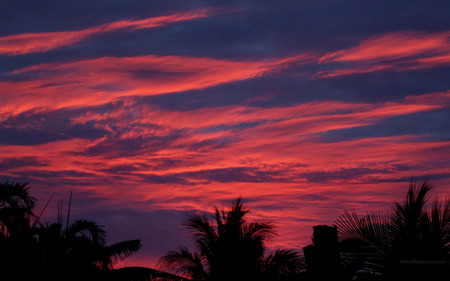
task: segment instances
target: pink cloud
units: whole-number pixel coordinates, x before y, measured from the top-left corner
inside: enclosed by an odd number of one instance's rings
[[[88,39],[93,36],[122,29],[143,29],[159,27],[178,22],[193,20],[200,18],[209,17],[212,13],[212,9],[202,9],[156,17],[139,20],[126,20],[114,22],[81,30],[75,31],[50,32],[42,33],[27,33],[0,37],[0,54],[9,55],[18,55],[30,53],[36,53],[46,52],[58,48],[75,44]]]
[[[231,200],[241,196],[247,200],[251,218],[274,221],[280,236],[271,243],[270,247],[290,247],[298,249],[310,242],[312,225],[331,224],[342,210],[353,207],[361,211],[382,206],[388,207],[391,201],[401,200],[409,177],[449,173],[447,159],[441,156],[449,153],[450,141],[420,141],[413,135],[390,137],[366,138],[329,143],[320,141],[315,133],[347,126],[361,126],[375,123],[390,117],[443,108],[449,104],[450,93],[436,93],[419,96],[410,96],[397,101],[374,104],[359,104],[329,101],[308,103],[270,109],[240,106],[218,108],[212,113],[209,108],[189,111],[164,111],[147,106],[124,105],[111,112],[79,114],[72,119],[73,124],[82,124],[95,120],[99,125],[115,124],[112,135],[95,140],[72,139],[31,146],[0,145],[0,154],[6,158],[22,157],[26,159],[38,159],[47,165],[39,166],[18,166],[5,170],[2,174],[11,176],[28,175],[34,182],[41,183],[42,187],[38,192],[45,192],[45,183],[50,180],[57,183],[61,191],[76,188],[75,193],[86,193],[95,198],[103,198],[102,204],[116,208],[130,208],[144,211],[165,210],[211,211],[212,206],[223,206],[225,200]],[[92,155],[81,152],[94,145],[102,145],[110,141],[169,135],[173,130],[183,130],[185,134],[155,151],[150,151],[145,140],[134,155],[116,154],[112,157],[108,153]],[[229,182],[222,181],[218,178],[202,179],[202,175],[215,171],[233,171],[240,168],[250,176],[258,172],[279,177],[279,181],[246,182],[231,178]],[[226,116],[230,116],[230,124],[239,124],[250,120],[261,124],[239,130],[227,129],[220,131],[198,133],[199,129],[226,124]],[[201,151],[189,149],[192,145],[207,140],[213,140],[232,137],[229,143]],[[177,181],[161,183],[145,181],[150,177],[188,177],[193,174],[197,175],[186,183]],[[114,170],[116,166],[133,167],[122,171]],[[437,187],[449,182],[437,179]],[[152,122],[158,127],[152,129],[146,126]],[[438,190],[433,194],[445,194],[445,190]],[[169,159],[173,161],[171,165],[164,164]],[[151,259],[140,264],[153,263]],[[232,172],[223,176],[232,177]],[[391,194],[388,201],[385,194]],[[164,115],[168,118],[155,118]]]
[[[256,61],[238,61],[180,56],[163,56],[147,55],[135,57],[107,57],[63,63],[48,63],[35,65],[11,72],[9,75],[39,76],[39,79],[31,79],[17,82],[7,81],[0,82],[0,96],[6,100],[0,107],[0,112],[4,114],[17,114],[28,110],[41,108],[56,109],[67,107],[94,106],[124,99],[128,97],[159,95],[184,91],[203,89],[223,84],[254,78],[283,68],[294,62],[304,59],[304,55],[279,59]]]
[[[319,59],[319,63],[340,63],[338,62],[353,63],[349,66],[339,67],[334,70],[325,70],[317,72],[317,77],[324,78],[347,75],[368,73],[380,71],[399,71],[423,69],[439,67],[450,65],[450,32],[435,33],[431,34],[419,32],[401,31],[402,32],[389,33],[370,38],[365,40],[357,46],[347,49],[326,54]]]
[[[423,69],[450,65],[449,32],[433,33],[402,31],[369,38],[352,47],[323,55],[308,53],[282,58],[259,60],[233,60],[202,57],[145,55],[133,57],[108,57],[33,65],[4,74],[0,84],[0,122],[23,113],[31,115],[65,109],[73,114],[66,126],[92,126],[106,132],[95,139],[76,137],[34,145],[0,145],[2,176],[27,178],[39,195],[65,191],[75,188],[75,192],[102,199],[102,206],[146,211],[167,210],[212,211],[213,206],[223,207],[225,201],[242,196],[251,210],[250,218],[274,221],[280,236],[270,243],[270,247],[291,247],[297,249],[309,243],[313,224],[332,224],[342,210],[351,207],[361,210],[390,206],[390,201],[401,200],[410,176],[436,175],[437,195],[445,194],[450,172],[446,155],[450,155],[450,142],[446,140],[430,141],[415,135],[364,137],[331,142],[324,139],[323,134],[338,130],[361,127],[387,122],[393,117],[445,109],[450,106],[450,91],[409,96],[388,102],[364,103],[327,100],[281,106],[263,107],[238,105],[178,111],[137,103],[138,97],[161,95],[193,90],[199,90],[276,73],[292,66],[301,67],[305,64],[318,64],[304,73],[311,79],[384,71],[401,71]],[[141,20],[119,21],[75,31],[13,35],[0,38],[0,54],[11,56],[30,53],[39,53],[77,44],[94,36],[112,31],[152,28],[211,16],[213,10],[197,10]],[[144,266],[152,266],[158,257],[129,261]],[[102,111],[92,107],[109,103],[113,110]],[[40,126],[40,119],[28,127]],[[26,130],[26,125],[18,124],[16,128]],[[322,66],[332,70],[314,71]]]
[[[326,54],[319,59],[319,62],[333,62],[356,61],[374,61],[398,59],[422,54],[449,54],[450,45],[449,32],[445,32],[430,34],[418,32],[404,31],[399,32],[389,33],[373,37],[365,40],[357,46],[348,49]]]

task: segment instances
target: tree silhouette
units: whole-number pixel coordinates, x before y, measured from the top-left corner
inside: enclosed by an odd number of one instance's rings
[[[120,242],[109,246],[106,245],[106,232],[102,227],[90,220],[77,220],[63,229],[61,221],[44,227],[41,223],[37,226],[40,215],[35,214],[36,199],[30,196],[29,191],[25,184],[19,183],[11,183],[4,181],[0,183],[0,270],[2,274],[2,280],[27,280],[39,278],[47,280],[101,280],[111,275],[105,274],[117,260],[127,257],[141,248],[140,240],[132,240]]]
[[[450,273],[448,261],[450,257],[450,197],[443,202],[435,201],[430,210],[424,209],[428,199],[428,194],[432,187],[430,181],[425,181],[420,185],[411,183],[403,204],[395,203],[391,211],[386,214],[372,212],[363,217],[359,217],[354,210],[344,212],[336,221],[341,238],[345,239],[352,250],[345,253],[348,261],[361,264],[355,271],[355,277],[375,279],[378,275],[381,280],[389,280],[426,278],[432,280],[447,280]]]
[[[191,253],[186,247],[182,247],[177,251],[170,252],[160,259],[160,266],[184,275],[193,280],[264,280],[269,275],[276,280],[299,273],[300,263],[296,252],[288,250],[280,250],[264,258],[265,242],[275,235],[273,225],[267,222],[255,221],[247,223],[245,217],[248,212],[239,198],[228,212],[215,209],[215,224],[211,223],[206,217],[198,215],[192,216],[185,225],[193,231],[197,251]]]
[[[77,275],[84,274],[82,275],[94,274],[101,270],[105,271],[112,268],[113,263],[119,259],[127,257],[140,249],[141,245],[139,240],[132,240],[120,242],[106,247],[106,233],[101,226],[90,220],[77,220],[63,230],[60,224],[56,223],[44,228],[39,229],[38,234],[38,243],[43,253],[44,266],[48,268],[64,274],[71,273]]]
[[[30,196],[29,191],[25,184],[19,183],[13,183],[3,180],[0,184],[0,270],[2,273],[2,279],[21,280],[29,276],[29,272],[37,269],[36,261],[38,260],[39,254],[33,235],[33,229],[32,224],[34,224],[36,217],[33,211],[36,203],[36,199]],[[24,271],[23,268],[27,268],[31,271]]]
[[[26,184],[18,183],[11,183],[7,181],[2,181],[0,184],[0,234],[4,237],[18,238],[19,237],[29,233],[30,229],[30,222],[36,218],[33,212],[36,203],[36,199],[30,196]]]

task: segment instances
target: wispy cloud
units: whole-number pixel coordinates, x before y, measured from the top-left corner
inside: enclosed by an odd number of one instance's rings
[[[330,53],[324,55],[319,59],[319,63],[344,63],[348,64],[338,64],[334,70],[324,70],[317,73],[322,78],[355,74],[360,74],[381,71],[395,71],[424,69],[443,66],[450,65],[450,32],[432,33],[403,31],[401,32],[388,33],[366,39],[356,46],[351,48]]]
[[[9,78],[21,78],[16,81],[0,81],[0,96],[7,101],[0,107],[0,112],[7,114],[17,114],[31,109],[44,108],[58,109],[66,107],[93,106],[107,103],[128,97],[148,96],[203,89],[223,84],[254,78],[284,67],[303,58],[297,56],[288,58],[258,61],[244,61],[222,60],[210,58],[201,58],[181,56],[162,56],[148,55],[135,57],[108,57],[64,63],[50,63],[35,65],[8,73]]]
[[[389,60],[409,57],[421,54],[429,55],[442,54],[448,54],[450,43],[450,32],[444,32],[431,34],[418,32],[404,31],[400,32],[389,33],[366,39],[357,46],[347,49],[327,54],[321,57],[319,62],[365,61],[376,61]]]
[[[150,96],[208,88],[224,84],[255,78],[293,66],[313,65],[318,62],[317,66],[329,69],[331,64],[332,70],[305,71],[306,76],[312,79],[374,72],[388,70],[393,71],[412,70],[444,66],[450,64],[450,45],[447,33],[429,34],[405,32],[398,32],[367,39],[357,46],[321,56],[313,53],[304,53],[282,58],[258,60],[230,60],[201,57],[148,55],[132,57],[106,57],[68,62],[47,63],[29,66],[3,75],[6,79],[0,82],[0,96],[7,100],[0,108],[0,112],[7,114],[18,114],[25,111],[42,108],[58,109],[68,107],[90,106],[99,105],[131,97]],[[116,23],[117,26],[148,26],[143,24]],[[341,64],[349,61],[351,65]]]
[[[299,181],[302,173],[323,172],[328,161],[341,161],[345,166],[338,165],[334,169],[359,168],[358,162],[369,163],[382,161],[385,152],[396,143],[414,141],[414,136],[379,138],[363,138],[340,142],[321,142],[320,134],[340,129],[362,127],[378,123],[393,117],[444,108],[449,102],[449,93],[437,93],[420,96],[412,96],[398,101],[375,104],[359,104],[327,101],[301,104],[288,107],[261,108],[240,106],[200,109],[188,111],[163,110],[146,105],[118,104],[115,109],[104,112],[87,109],[71,116],[69,126],[95,124],[95,128],[104,128],[104,135],[95,139],[65,136],[65,139],[56,139],[34,144],[28,143],[19,146],[3,145],[2,152],[5,158],[40,159],[49,165],[31,169],[46,171],[74,170],[89,171],[101,177],[110,176],[126,176],[140,180],[186,183],[199,180],[208,182],[215,179],[236,181],[261,177],[261,181]],[[395,145],[389,153],[394,153],[400,158],[399,152],[413,148]],[[40,124],[30,124],[24,127],[24,132],[37,126],[43,128]],[[440,147],[443,143],[428,143]],[[63,155],[70,155],[69,159],[58,157]],[[417,148],[426,144],[418,141]],[[11,172],[16,172],[15,167],[11,167]],[[264,178],[261,173],[269,173]],[[351,149],[352,155],[346,155]]]
[[[70,46],[100,34],[125,29],[129,29],[133,30],[155,28],[179,22],[188,21],[211,16],[214,12],[210,9],[203,9],[177,13],[156,17],[139,20],[125,20],[113,22],[76,31],[49,32],[39,33],[27,33],[0,37],[0,55],[18,55],[30,53],[38,53],[47,52],[54,49],[66,46]]]

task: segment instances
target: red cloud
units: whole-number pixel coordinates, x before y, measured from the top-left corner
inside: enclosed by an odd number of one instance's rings
[[[367,39],[357,46],[348,49],[335,52],[322,56],[318,62],[331,62],[354,61],[372,61],[389,60],[430,53],[433,54],[448,54],[450,49],[450,32],[446,32],[431,34],[416,32],[403,31],[401,32],[389,33]]]
[[[450,32],[445,32],[430,34],[418,32],[403,31],[401,32],[389,33],[367,39],[357,46],[348,49],[326,54],[319,59],[319,63],[335,63],[344,62],[354,64],[349,67],[345,67],[334,70],[318,71],[317,76],[321,78],[374,72],[379,71],[395,71],[425,69],[450,65]]]
[[[207,88],[226,83],[235,82],[260,76],[303,59],[303,55],[283,59],[259,61],[236,61],[177,56],[163,56],[147,55],[135,57],[108,57],[65,63],[50,63],[35,65],[12,72],[11,76],[18,75],[31,78],[27,80],[14,82],[0,81],[0,96],[6,100],[0,107],[0,113],[7,114],[17,114],[31,109],[44,108],[57,109],[67,107],[74,107],[98,105],[134,96],[148,96]],[[37,79],[33,79],[36,75]]]
[[[132,29],[142,29],[158,27],[181,21],[187,21],[210,16],[212,11],[209,9],[204,9],[178,13],[169,15],[138,20],[127,20],[114,22],[81,30],[77,31],[50,32],[44,33],[29,33],[0,37],[0,54],[9,55],[16,55],[39,52],[45,52],[65,46],[69,46],[80,42],[98,34],[114,31],[127,28]]]
[[[275,222],[281,238],[274,240],[271,246],[298,247],[310,239],[312,225],[331,224],[342,210],[351,207],[366,209],[386,201],[386,193],[393,200],[400,199],[410,176],[448,174],[447,156],[450,146],[450,141],[420,141],[414,136],[367,138],[328,143],[320,141],[315,133],[342,127],[366,125],[395,116],[445,107],[449,103],[450,93],[436,93],[419,96],[411,96],[398,101],[374,104],[357,104],[329,101],[300,104],[289,107],[263,108],[239,106],[187,111],[163,111],[146,106],[129,105],[117,106],[116,110],[103,113],[87,112],[71,119],[74,124],[83,124],[91,121],[114,128],[110,135],[96,140],[71,139],[32,146],[0,145],[0,153],[4,159],[23,159],[18,165],[4,168],[3,175],[27,177],[45,198],[48,186],[57,185],[60,190],[76,188],[75,193],[87,193],[94,197],[105,198],[102,204],[112,204],[117,208],[131,208],[146,211],[161,209],[211,211],[211,205],[222,206],[224,201],[234,199],[239,196],[252,201],[248,202],[252,217]],[[262,122],[249,128],[207,132],[209,127],[227,124],[227,115],[231,125],[249,122]],[[182,136],[152,148],[152,139],[171,135],[173,131],[184,131]],[[113,145],[128,140],[136,141],[131,155],[110,150],[122,147]],[[219,145],[201,149],[191,148],[206,140],[216,141]],[[45,165],[27,165],[27,159],[37,159]],[[99,152],[88,154],[93,146],[106,149]],[[441,189],[435,192],[442,194],[447,191]]]

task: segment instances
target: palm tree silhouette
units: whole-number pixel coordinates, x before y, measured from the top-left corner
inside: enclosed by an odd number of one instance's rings
[[[247,223],[245,217],[248,212],[243,206],[240,197],[227,212],[215,209],[215,224],[211,223],[206,217],[198,215],[191,216],[185,226],[192,230],[197,250],[191,253],[186,247],[182,247],[177,251],[172,251],[161,258],[159,263],[161,267],[183,274],[192,280],[263,280],[264,275],[279,278],[299,272],[300,264],[297,253],[289,250],[280,250],[264,258],[265,243],[276,234],[272,224],[268,222],[255,221]]]
[[[106,233],[104,229],[93,221],[87,220],[77,220],[64,229],[60,224],[56,223],[44,228],[39,229],[38,234],[38,241],[44,253],[44,260],[47,266],[54,268],[58,268],[62,271],[74,271],[78,272],[85,271],[94,271],[100,269],[104,270],[111,269],[114,262],[129,256],[141,248],[140,240],[130,240],[121,242],[108,246],[105,245],[106,239]]]
[[[4,276],[5,280],[28,280],[32,278],[42,277],[48,280],[99,280],[107,276],[108,269],[112,269],[112,265],[118,260],[129,256],[141,248],[140,240],[132,240],[120,242],[112,245],[106,246],[106,232],[101,226],[90,220],[77,220],[64,228],[59,217],[58,222],[45,227],[39,223],[40,216],[48,204],[38,216],[34,212],[37,200],[30,195],[26,184],[3,181],[0,185],[0,269]],[[62,202],[58,207],[62,209]]]
[[[348,261],[361,264],[355,273],[355,277],[370,276],[371,280],[377,275],[384,280],[392,280],[413,278],[427,278],[431,280],[447,280],[450,272],[448,261],[450,257],[450,197],[441,203],[437,198],[430,211],[424,208],[428,200],[428,194],[432,187],[430,181],[426,180],[421,184],[411,183],[403,204],[395,203],[393,209],[387,214],[372,212],[363,217],[359,217],[354,210],[344,212],[336,221],[340,235],[353,250],[343,254]]]
[[[27,278],[29,275],[27,271],[21,270],[26,267],[32,271],[37,268],[35,266],[39,256],[39,252],[33,237],[34,234],[32,224],[36,221],[36,217],[33,211],[36,203],[36,199],[30,196],[29,191],[25,184],[5,181],[1,181],[0,185],[0,270],[5,280],[12,279],[18,280]]]
[[[7,181],[2,181],[0,184],[0,235],[7,237],[17,238],[26,234],[29,234],[30,228],[30,222],[36,218],[33,212],[37,200],[29,195],[29,191],[25,184],[19,183],[11,183]]]

